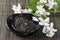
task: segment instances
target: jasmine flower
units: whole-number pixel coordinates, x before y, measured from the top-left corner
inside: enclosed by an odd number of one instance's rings
[[[31,13],[32,11],[32,9],[22,9],[22,13]]]
[[[55,0],[48,0],[48,4],[45,5],[49,7],[49,10],[53,8],[55,4],[56,6],[57,4],[58,3],[53,1]]]
[[[57,32],[57,29],[54,29],[53,26],[54,24],[51,22],[49,27],[47,27],[48,32],[47,32],[46,36],[50,37],[54,36],[55,32]]]
[[[51,18],[47,17],[48,18],[44,19],[41,17],[39,17],[40,23],[39,21],[39,25],[45,26],[49,26],[49,19]]]
[[[44,6],[37,6],[37,10],[38,9],[35,13],[37,13],[43,15],[50,15],[50,13],[49,12],[45,12],[47,11],[42,7]]]
[[[19,3],[18,6],[15,5],[14,4],[12,9],[16,15],[16,13],[21,13],[21,5]]]
[[[44,26],[42,31],[45,35],[48,31],[47,28],[47,26]]]

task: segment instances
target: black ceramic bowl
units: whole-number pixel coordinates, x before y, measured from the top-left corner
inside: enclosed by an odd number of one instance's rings
[[[32,17],[35,15],[29,14],[25,13],[27,14],[21,13],[23,14],[16,14],[10,15],[7,19],[7,25],[9,26],[7,26],[10,31],[19,36],[29,36],[33,34],[39,30],[40,26],[39,27],[38,22],[32,20]]]

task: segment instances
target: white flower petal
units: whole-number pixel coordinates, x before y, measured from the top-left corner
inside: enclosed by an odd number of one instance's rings
[[[51,21],[50,26],[51,27],[53,28],[54,25]]]
[[[27,13],[28,11],[29,10],[25,9],[21,11],[24,13]]]
[[[17,5],[13,5],[13,8],[17,7],[15,6]]]
[[[53,32],[57,32],[57,29],[53,29]]]
[[[39,13],[38,9],[35,13],[39,14]]]
[[[45,6],[38,6],[37,4],[37,9],[39,10],[43,8]]]
[[[32,9],[28,9],[28,13],[31,13],[32,11]]]
[[[38,5],[40,2],[37,2]]]
[[[55,33],[50,33],[46,34],[46,36],[51,37],[53,37]]]
[[[22,9],[22,13],[31,13],[32,11],[32,9]]]
[[[12,11],[13,10],[15,10],[16,6],[17,5],[13,5]]]
[[[14,14],[19,13],[21,13],[21,11],[14,11]]]
[[[57,5],[57,2],[54,2],[55,5]]]
[[[44,24],[41,22],[39,22],[39,25],[43,26]]]
[[[41,21],[43,21],[45,20],[41,17],[37,18]]]
[[[46,12],[46,15],[50,15],[50,13],[48,12]]]
[[[48,32],[47,27],[44,26],[42,31],[43,33],[47,33]]]
[[[48,26],[49,28],[49,23],[45,23],[44,26]]]
[[[47,3],[47,0],[40,0],[40,3]]]
[[[53,6],[49,6],[49,10],[53,8]]]
[[[32,20],[35,21],[39,21],[36,17],[32,17]]]
[[[49,26],[47,26],[47,30],[51,31],[49,30],[51,30]]]
[[[18,8],[21,8],[21,6],[18,2]]]
[[[50,18],[48,16],[45,20],[46,23],[49,23],[50,22]]]

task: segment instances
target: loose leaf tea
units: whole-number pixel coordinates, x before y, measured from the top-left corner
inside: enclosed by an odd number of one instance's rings
[[[14,19],[13,24],[13,28],[17,31],[23,33],[29,33],[33,32],[39,27],[38,22],[35,23],[34,21],[30,20],[27,19],[27,18],[19,16],[16,16]]]

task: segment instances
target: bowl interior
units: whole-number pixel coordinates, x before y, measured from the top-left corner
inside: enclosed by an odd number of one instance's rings
[[[24,36],[32,34],[37,31],[40,27],[38,24],[38,22],[32,20],[32,17],[35,15],[29,14],[14,14],[10,16],[7,18],[7,24],[10,30],[16,34],[21,35],[26,35]]]

